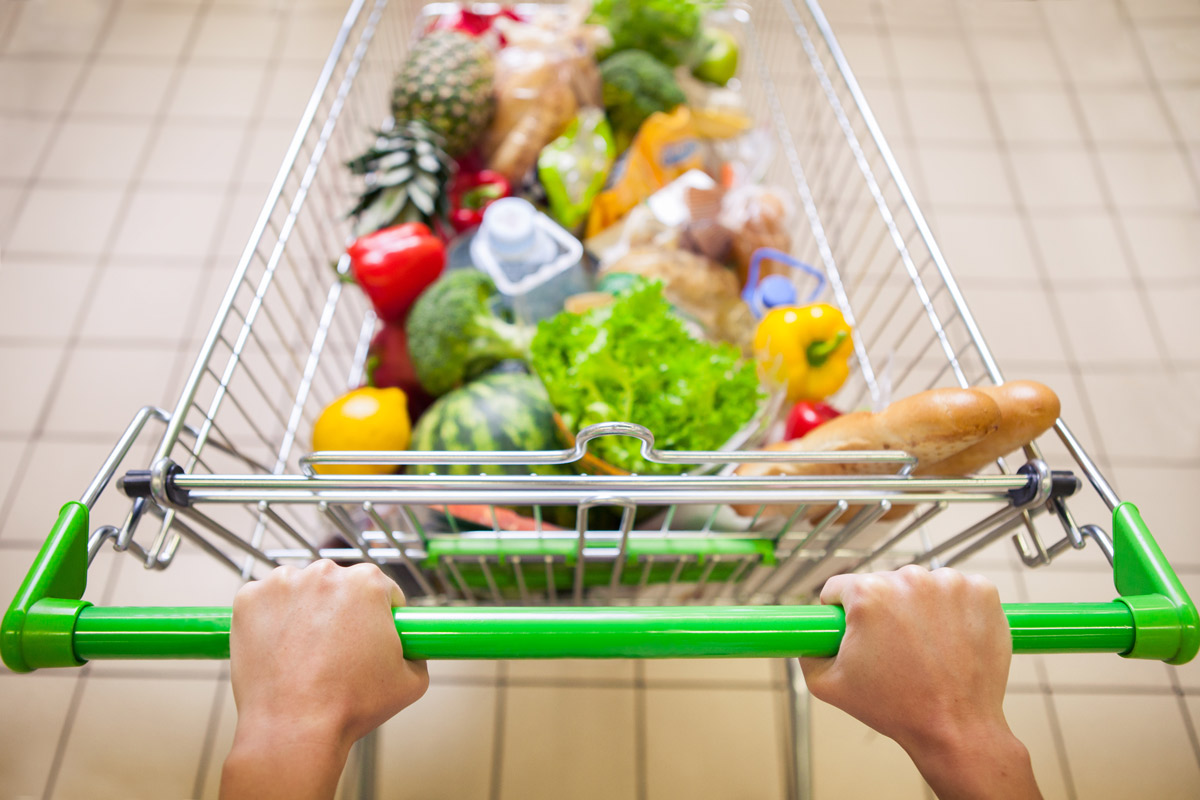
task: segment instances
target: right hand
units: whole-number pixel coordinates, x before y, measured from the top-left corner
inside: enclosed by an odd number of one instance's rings
[[[929,570],[909,565],[895,572],[833,576],[822,589],[821,603],[843,605],[846,615],[846,631],[836,658],[801,658],[801,666],[812,695],[837,707],[899,743],[940,797],[1039,797],[1026,750],[1012,733],[1003,714],[1003,702],[1012,653],[1011,637],[996,588],[980,576],[967,576],[950,569]]]

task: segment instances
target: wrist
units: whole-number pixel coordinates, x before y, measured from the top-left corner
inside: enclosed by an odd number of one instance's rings
[[[336,718],[316,715],[267,713],[262,711],[249,710],[239,714],[232,747],[225,763],[223,780],[239,784],[246,778],[256,785],[264,785],[256,779],[272,775],[288,777],[276,779],[275,787],[281,789],[290,784],[300,787],[336,786],[354,741]],[[305,792],[293,793],[291,797],[324,796],[319,792],[309,795]],[[290,796],[286,791],[278,796]]]
[[[1030,757],[1027,749],[1002,718],[995,720],[983,720],[965,724],[946,726],[925,736],[901,743],[925,779],[942,800],[957,798],[1013,798],[1040,797],[1033,776]]]

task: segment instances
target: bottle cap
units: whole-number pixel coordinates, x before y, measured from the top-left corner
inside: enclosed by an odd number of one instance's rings
[[[504,260],[526,253],[535,243],[536,239],[535,221],[537,211],[529,202],[521,198],[503,198],[492,203],[485,211],[482,225],[490,248],[499,259]]]
[[[796,288],[788,279],[781,275],[768,275],[760,282],[757,288],[758,300],[765,309],[788,305],[795,305],[797,300]]]

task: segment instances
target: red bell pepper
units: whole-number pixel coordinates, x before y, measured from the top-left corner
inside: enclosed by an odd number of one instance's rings
[[[422,223],[408,223],[386,229],[358,238],[347,248],[353,276],[371,302],[378,316],[386,322],[403,320],[419,295],[441,275],[446,261],[445,244]]]
[[[525,20],[511,8],[504,8],[496,13],[479,13],[463,9],[451,14],[439,17],[431,26],[429,30],[455,30],[474,36],[480,36],[490,31],[496,20],[502,17],[520,22]],[[502,35],[499,42],[502,47],[507,44]]]
[[[795,404],[789,413],[785,426],[784,439],[789,440],[800,438],[821,425],[841,415],[841,412],[825,403],[821,402],[802,401]]]
[[[485,169],[475,172],[460,170],[455,177],[450,187],[450,198],[452,209],[450,216],[451,223],[455,230],[460,233],[480,225],[486,208],[498,199],[511,196],[511,185],[507,178],[500,173]]]
[[[409,355],[406,330],[402,321],[384,324],[376,334],[369,347],[366,365],[367,385],[378,388],[398,388],[406,392],[408,411],[411,421],[415,422],[433,400],[421,386]]]

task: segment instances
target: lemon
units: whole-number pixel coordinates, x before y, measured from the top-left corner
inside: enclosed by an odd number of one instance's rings
[[[362,387],[340,397],[325,408],[314,424],[312,440],[313,451],[332,450],[353,450],[376,451],[405,450],[410,445],[411,427],[405,392],[397,388]],[[395,465],[344,464],[340,465],[315,465],[316,472],[323,474],[388,474],[395,471]]]

